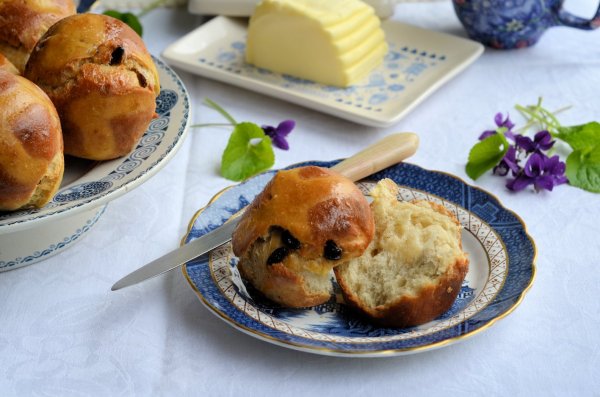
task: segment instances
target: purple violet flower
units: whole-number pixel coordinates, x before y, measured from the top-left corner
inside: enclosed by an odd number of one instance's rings
[[[568,179],[565,174],[566,168],[566,163],[561,161],[558,155],[555,155],[545,161],[545,171],[552,175],[553,179],[554,186],[567,183]]]
[[[283,121],[276,127],[265,125],[262,126],[263,131],[271,138],[273,145],[280,149],[285,150],[289,150],[289,145],[286,139],[287,135],[292,131],[295,126],[295,123],[292,119]]]
[[[509,114],[507,112],[507,116],[503,121],[503,117],[501,112],[498,112],[495,116],[495,122],[498,127],[505,127],[509,130],[513,130],[512,129],[515,125],[511,121],[509,118]]]
[[[514,140],[514,134],[511,129],[515,126],[510,119],[508,113],[504,120],[501,111],[495,115],[494,120],[497,128],[506,128],[505,135],[506,137]],[[479,140],[483,140],[488,137],[497,133],[497,130],[486,130],[480,135]]]
[[[515,135],[515,142],[516,146],[522,149],[527,153],[540,152],[543,150],[548,150],[554,145],[555,141],[553,141],[550,132],[543,130],[536,133],[533,140],[527,136],[521,135]]]
[[[519,191],[524,189],[528,186],[533,184],[536,191],[544,189],[552,191],[553,187],[567,182],[567,178],[564,174],[565,168],[565,163],[560,161],[559,157],[556,155],[549,159],[544,153],[534,152],[529,157],[523,169],[518,172],[515,178],[509,180],[505,186],[512,191]]]
[[[493,174],[500,176],[506,176],[510,170],[513,176],[517,175],[520,169],[519,162],[520,161],[517,157],[517,151],[515,146],[509,146],[509,148],[505,155],[497,166],[495,166],[493,170]]]

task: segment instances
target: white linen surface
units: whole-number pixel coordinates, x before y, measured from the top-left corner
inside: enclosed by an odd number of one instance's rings
[[[220,158],[230,132],[225,129],[192,129],[178,153],[158,174],[138,188],[111,202],[95,227],[73,247],[41,263],[0,274],[0,396],[107,396],[192,395],[196,396],[331,395],[599,395],[600,391],[600,254],[600,197],[569,186],[558,186],[553,193],[508,193],[501,178],[487,175],[474,183],[490,192],[523,218],[537,245],[537,276],[533,287],[516,311],[484,332],[451,346],[418,354],[382,359],[344,359],[297,352],[254,339],[227,325],[204,308],[178,270],[116,293],[109,287],[122,276],[179,245],[195,212],[230,182],[217,175]],[[290,134],[290,152],[276,151],[276,168],[307,160],[328,160],[348,156],[392,132],[409,130],[420,134],[421,146],[410,162],[429,169],[446,171],[468,180],[463,170],[469,150],[481,131],[492,126],[495,112],[508,110],[515,121],[522,121],[513,107],[516,103],[533,104],[540,95],[551,110],[573,104],[573,108],[559,116],[566,126],[600,119],[600,31],[590,32],[558,27],[549,30],[534,48],[507,52],[486,50],[482,57],[391,128],[378,129],[361,126],[248,91],[178,71],[190,93],[194,123],[220,122],[219,114],[201,105],[203,98],[212,98],[238,119],[274,125],[286,118],[296,119],[298,127]],[[200,24],[202,19],[181,9],[158,9],[144,17],[145,39],[152,53],[159,54],[171,43]],[[449,2],[428,4],[402,4],[397,6],[394,19],[453,34],[465,36]],[[597,1],[567,1],[567,5],[585,15],[593,14]]]

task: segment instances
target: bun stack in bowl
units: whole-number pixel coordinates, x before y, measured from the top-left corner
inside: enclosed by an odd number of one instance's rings
[[[75,14],[75,8],[72,1],[60,0],[35,1],[0,0],[0,211],[5,211],[44,206],[53,196],[62,181],[65,154],[92,160],[108,160],[123,156],[132,151],[155,115],[156,98],[160,92],[158,72],[141,38],[126,24],[114,18],[96,14]]]

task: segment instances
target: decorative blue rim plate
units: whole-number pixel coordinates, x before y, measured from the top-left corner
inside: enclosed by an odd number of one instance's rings
[[[425,199],[441,204],[456,215],[463,227],[462,240],[464,249],[470,256],[470,268],[458,297],[449,311],[429,323],[405,329],[381,328],[357,316],[343,304],[343,299],[335,282],[336,294],[325,304],[310,308],[300,309],[283,308],[267,300],[245,285],[236,268],[237,258],[232,254],[231,244],[227,244],[183,266],[184,275],[204,305],[224,321],[247,334],[272,343],[290,348],[313,353],[340,356],[389,356],[423,351],[447,345],[484,330],[514,310],[534,281],[536,248],[522,220],[515,214],[501,205],[496,197],[449,174],[427,170],[405,162],[384,170],[358,183],[359,187],[366,195],[377,181],[384,178],[390,178],[400,185],[399,200]],[[195,215],[183,242],[187,243],[218,227],[250,203],[272,177],[275,171],[271,171],[223,191]],[[335,162],[306,162],[291,167],[312,164],[327,167],[334,166]]]

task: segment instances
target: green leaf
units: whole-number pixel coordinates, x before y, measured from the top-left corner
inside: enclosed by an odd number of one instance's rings
[[[118,11],[114,10],[106,10],[103,14],[120,20],[125,23],[129,26],[141,37],[143,33],[143,28],[137,16],[131,13],[127,12],[122,13]]]
[[[488,137],[474,145],[469,154],[466,170],[468,176],[475,180],[498,164],[507,152],[509,145],[503,133],[498,133]]]
[[[273,166],[275,158],[272,146],[271,140],[258,125],[248,122],[243,122],[236,125],[230,137],[226,148],[222,155],[221,170],[222,176],[233,181],[242,181],[249,177],[266,170]]]
[[[566,161],[566,175],[569,180],[569,184],[591,192],[600,193],[600,143],[590,150],[580,149],[574,150],[568,157]]]
[[[594,148],[596,146],[600,143],[600,123],[596,122],[591,122],[582,125],[567,127],[563,127],[559,128],[556,137],[566,142],[575,150],[582,150]]]

